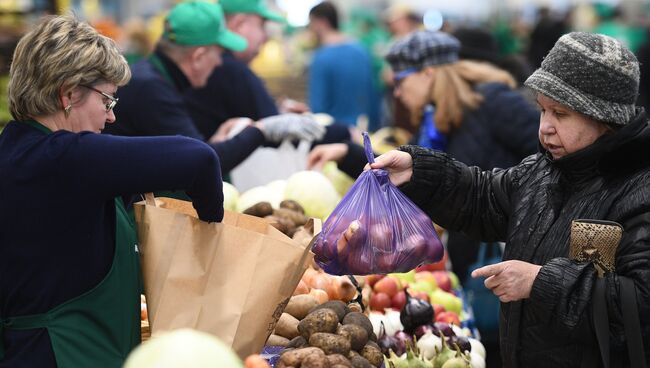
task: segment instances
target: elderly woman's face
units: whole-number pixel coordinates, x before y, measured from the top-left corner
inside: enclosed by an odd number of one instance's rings
[[[578,151],[594,143],[597,139],[608,131],[607,126],[590,118],[563,105],[542,94],[538,94],[537,102],[541,110],[539,130],[539,139],[544,148],[551,154],[554,159],[558,159],[567,155]]]
[[[70,125],[69,129],[74,132],[89,131],[97,133],[101,133],[107,123],[113,123],[115,120],[115,116],[112,110],[111,101],[115,95],[117,88],[114,84],[108,83],[103,83],[90,86],[78,86],[79,90],[87,89],[87,91],[83,91],[86,95],[77,102],[73,104],[70,115]]]

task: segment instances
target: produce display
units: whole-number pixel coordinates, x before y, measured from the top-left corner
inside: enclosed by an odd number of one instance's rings
[[[340,196],[326,177],[317,173],[301,172],[286,181],[280,180],[240,193],[232,186],[223,185],[228,208],[266,219],[272,225],[304,246],[312,242],[315,229],[310,217],[327,218],[324,227],[336,228],[341,234],[328,246],[325,235],[319,239],[322,252],[315,252],[322,257],[324,241],[331,259],[346,272],[332,272],[331,266],[321,258],[305,271],[292,296],[288,301],[267,341],[264,351],[245,359],[244,368],[300,368],[319,367],[340,368],[344,367],[427,368],[485,367],[485,351],[478,334],[472,327],[472,312],[466,309],[457,277],[446,270],[447,254],[443,251],[432,223],[425,215],[419,217],[404,213],[370,217],[365,207],[352,220],[339,216]],[[404,273],[368,274],[374,255],[354,253],[369,242],[386,248],[384,272],[394,268],[394,245],[396,238],[414,259],[425,257],[428,251],[441,251],[428,259],[442,259],[435,263],[423,265]],[[144,341],[148,338],[146,301],[143,296],[141,302],[141,315]],[[428,235],[416,235],[411,229],[414,217],[420,229],[426,222]],[[344,192],[351,182],[334,172],[327,175],[342,180],[337,190]],[[368,275],[351,277],[334,275],[329,273]]]
[[[480,368],[485,367],[485,350],[477,338],[478,334],[470,329],[471,324],[461,298],[454,293],[459,290],[458,279],[453,273],[444,270],[444,264],[440,263],[425,266],[407,273],[384,275],[372,275],[366,277],[366,292],[369,296],[369,305],[371,310],[369,317],[373,325],[373,331],[378,335],[378,343],[387,358],[385,367],[446,367],[467,367]]]
[[[275,368],[300,367],[380,367],[383,362],[384,358],[380,348],[376,343],[377,338],[373,332],[372,324],[365,314],[351,310],[346,303],[336,300],[314,305],[313,300],[309,295],[298,295],[293,297],[277,324],[274,335],[269,338],[269,345],[276,336],[281,335],[288,341],[286,345],[287,349],[280,355]]]

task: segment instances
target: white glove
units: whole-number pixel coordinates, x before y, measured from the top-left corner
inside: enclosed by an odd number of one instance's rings
[[[292,139],[312,141],[316,141],[322,139],[326,131],[325,127],[317,123],[314,119],[309,116],[291,113],[286,113],[265,118],[258,121],[256,125],[263,133],[267,141],[277,143],[279,143],[286,139]]]

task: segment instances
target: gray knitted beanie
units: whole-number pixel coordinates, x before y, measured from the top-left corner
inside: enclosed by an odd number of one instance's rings
[[[640,73],[638,61],[633,53],[616,40],[604,35],[579,32],[572,32],[561,37],[543,61],[540,67],[526,80],[525,85],[576,111],[580,112],[598,121],[621,126],[627,124],[635,115],[635,103],[638,95]]]

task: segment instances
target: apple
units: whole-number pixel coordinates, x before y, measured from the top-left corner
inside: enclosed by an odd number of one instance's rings
[[[392,308],[397,310],[400,311],[406,303],[406,298],[405,291],[402,290],[397,293],[393,296],[391,300],[392,304]],[[428,299],[428,294],[427,297]]]
[[[445,308],[442,305],[438,304],[432,304],[432,306],[434,310],[434,320],[441,312],[445,312]]]
[[[379,311],[384,311],[385,308],[391,308],[391,299],[386,293],[380,292],[376,292],[371,295],[369,304],[371,309]]]
[[[430,301],[430,298],[428,293],[423,291],[418,291],[416,292],[410,292],[409,294],[414,298],[428,302]]]
[[[447,311],[439,313],[435,318],[435,322],[442,322],[450,324],[453,324],[457,326],[460,326],[460,321],[459,317],[456,313],[448,311]]]
[[[367,284],[371,287],[373,287],[375,283],[385,277],[385,275],[372,274],[374,275],[369,275],[365,277],[365,280]]]
[[[432,291],[436,290],[436,289],[434,285],[426,281],[418,281],[409,285],[409,291],[414,292],[420,291],[428,293],[434,292]]]
[[[447,272],[445,271],[435,271],[431,273],[435,277],[438,287],[448,292],[452,290],[451,280]]]
[[[456,289],[459,288],[460,284],[459,278],[458,277],[454,272],[448,271],[448,275],[451,281],[451,285],[452,289]]]
[[[435,289],[430,295],[430,300],[432,304],[438,304],[444,307],[445,311],[451,311],[460,314],[462,310],[462,300],[454,295],[450,293],[446,292],[441,289]]]
[[[446,265],[448,257],[446,250],[445,251],[441,260],[435,263],[425,264],[420,266],[416,268],[416,272],[425,271],[442,271],[446,270]]]
[[[432,272],[428,271],[422,271],[415,274],[415,281],[418,282],[423,281],[421,282],[426,282],[432,285],[434,289],[438,287],[437,285],[437,281],[435,277]]]
[[[397,279],[388,276],[381,279],[375,283],[373,289],[375,292],[387,294],[389,298],[392,298],[401,288]]]
[[[411,271],[404,273],[393,273],[389,274],[389,276],[394,277],[400,280],[403,284],[406,283],[411,283],[416,281],[416,274],[415,270],[411,270]]]

